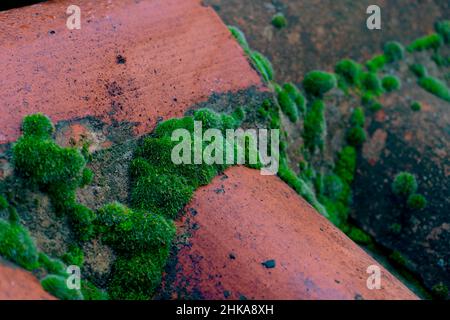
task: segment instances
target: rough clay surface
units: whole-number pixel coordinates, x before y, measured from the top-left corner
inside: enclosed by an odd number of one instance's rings
[[[22,269],[15,267],[8,263],[7,264],[0,260],[0,300],[54,300],[55,298],[43,290],[38,280],[30,273]]]
[[[0,12],[0,88],[0,144],[13,141],[19,137],[21,119],[28,114],[38,112],[46,113],[55,122],[92,116],[113,124],[119,122],[133,123],[136,134],[148,133],[160,119],[181,116],[191,105],[207,99],[212,93],[235,91],[252,86],[262,86],[259,77],[246,60],[241,49],[212,8],[204,6],[197,0],[136,1],[132,0],[113,1],[93,1],[81,0],[76,3],[83,10],[81,30],[69,30],[66,26],[67,15],[66,10],[72,1],[52,1],[23,8]]]
[[[215,179],[211,184],[198,190],[192,201],[186,208],[186,213],[179,222],[178,253],[167,270],[162,296],[175,298],[232,299],[414,299],[417,297],[387,271],[382,268],[381,290],[369,290],[366,285],[368,266],[378,264],[359,247],[332,225],[277,177],[260,175],[259,171],[241,167],[234,167]],[[274,268],[270,268],[272,261],[276,262]]]

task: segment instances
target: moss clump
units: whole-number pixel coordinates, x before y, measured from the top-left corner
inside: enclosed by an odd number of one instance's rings
[[[407,197],[417,191],[418,185],[415,176],[407,172],[402,172],[398,174],[397,174],[392,184],[392,192],[398,196]]]
[[[336,64],[335,69],[336,74],[338,74],[343,80],[344,78],[345,83],[349,85],[355,86],[359,84],[359,80],[360,74],[362,70],[362,66],[353,60],[349,59],[343,59]]]
[[[144,211],[130,209],[119,203],[111,203],[98,210],[98,217],[97,221],[99,231],[103,242],[109,245],[119,252],[142,252],[149,249],[154,249],[169,248],[172,240],[175,234],[175,228],[172,222],[160,215]]]
[[[310,107],[310,108],[304,119],[304,128],[303,137],[306,148],[311,152],[314,152],[318,147],[321,151],[323,149],[326,135],[325,105],[322,100],[315,100]]]
[[[255,66],[260,73],[264,79],[265,81],[269,81],[273,80],[274,73],[272,65],[270,61],[263,55],[259,52],[255,51],[253,51],[250,56]]]
[[[94,175],[91,169],[85,168],[82,173],[82,179],[81,177],[80,187],[84,187],[92,183],[93,177]]]
[[[22,124],[23,135],[13,147],[13,161],[14,167],[17,173],[29,182],[32,186],[36,186],[49,194],[53,205],[56,211],[69,214],[76,230],[86,241],[92,232],[92,228],[91,224],[94,216],[90,210],[76,203],[75,194],[76,189],[89,182],[92,177],[92,172],[85,168],[87,162],[80,150],[73,148],[63,148],[56,144],[52,139],[53,126],[48,118],[41,114],[33,114],[25,117]]]
[[[42,279],[41,284],[44,289],[45,290],[53,295],[57,298],[63,300],[83,300],[83,295],[79,290],[73,289],[69,289],[67,285],[66,280],[63,276],[54,275],[50,275]]]
[[[403,59],[404,57],[404,50],[405,52],[403,45],[399,43],[394,41],[390,41],[385,44],[383,50],[384,50],[384,54],[386,58],[389,63],[395,62]]]
[[[444,300],[448,298],[449,290],[447,286],[441,282],[432,287],[432,295],[438,299]]]
[[[415,101],[411,104],[410,108],[411,106],[411,110],[416,111],[420,111],[422,108],[422,106],[420,102],[416,101]]]
[[[80,247],[76,246],[70,246],[68,252],[67,252],[63,255],[62,260],[68,265],[76,265],[80,267],[84,264],[84,255],[83,251]]]
[[[400,266],[406,267],[408,265],[408,261],[401,253],[397,251],[393,251],[389,256],[390,259],[395,263]]]
[[[161,265],[159,265],[152,254],[140,254],[131,258],[121,257],[118,258],[114,266],[113,276],[108,291],[111,298],[119,300],[151,300],[154,291],[160,283],[162,275]]]
[[[343,150],[339,153],[337,162],[336,162],[334,171],[340,178],[348,184],[351,184],[354,178],[356,167],[356,161],[357,153],[355,148],[351,146],[347,146],[342,149]]]
[[[408,197],[407,202],[407,206],[411,209],[416,210],[420,210],[425,208],[427,204],[427,200],[426,199],[423,195],[419,194],[412,194]]]
[[[421,64],[412,64],[409,69],[419,78],[422,78],[427,76],[428,74],[427,70],[425,66]]]
[[[364,129],[360,127],[353,127],[348,130],[346,138],[348,143],[352,146],[357,147],[361,146],[366,140],[368,138]]]
[[[399,90],[401,87],[401,83],[399,78],[394,76],[387,76],[382,79],[382,85],[385,91],[387,92],[391,92],[395,90]]]
[[[280,29],[281,29],[287,26],[287,20],[283,13],[276,13],[272,18],[272,25],[277,28]]]
[[[295,103],[291,98],[288,92],[284,90],[282,90],[278,95],[278,102],[283,113],[288,117],[290,121],[295,123],[298,119],[298,111],[297,107]]]
[[[367,61],[366,64],[367,69],[372,73],[375,73],[383,68],[388,61],[387,57],[383,54],[382,55],[378,55]]]
[[[326,93],[332,89],[336,87],[337,84],[335,75],[326,72],[320,71],[310,71],[305,77],[303,82],[303,86],[307,94],[316,97],[322,97]]]
[[[381,103],[377,102],[374,103],[369,106],[370,111],[375,112],[376,112],[382,109],[383,107]]]
[[[433,77],[427,76],[429,77],[424,77],[419,80],[419,84],[422,88],[440,98],[446,101],[450,102],[450,91],[448,87],[447,87],[445,83]]]
[[[312,188],[304,181],[295,174],[289,167],[286,162],[286,159],[281,159],[280,167],[278,174],[280,178],[284,181],[309,203],[320,213],[324,216],[328,218],[328,214],[324,206],[318,201],[314,192]]]
[[[159,174],[153,171],[152,173],[137,180],[134,186],[131,197],[133,205],[136,208],[162,214],[169,218],[174,218],[177,214],[192,197],[194,189],[185,178],[172,174]]]
[[[84,300],[90,300],[95,301],[108,300],[109,298],[107,293],[102,290],[99,289],[94,285],[90,282],[82,279],[81,284],[81,291],[84,298]]]
[[[76,187],[80,184],[84,167],[86,162],[79,150],[72,148],[63,148],[57,145],[53,140],[40,138],[40,136],[28,135],[24,134],[13,147],[13,161],[15,169],[21,176],[27,179],[32,183],[44,189],[55,184],[62,184]]]
[[[351,117],[350,122],[353,126],[357,126],[364,127],[365,123],[365,120],[364,109],[360,107],[359,107],[354,110]]]
[[[285,83],[283,86],[283,90],[287,92],[292,100],[293,100],[297,108],[298,114],[304,114],[306,111],[306,99],[302,94],[295,84],[291,83]]]
[[[435,29],[437,33],[441,36],[445,44],[449,44],[450,42],[450,20],[447,20],[443,21],[439,21],[435,23]]]
[[[17,223],[10,223],[0,219],[0,255],[11,261],[16,263],[24,268],[28,270],[32,270],[38,267],[38,255],[36,247],[27,230]]]
[[[406,49],[410,52],[418,51],[431,50],[431,49],[436,50],[440,48],[443,42],[442,37],[438,34],[435,33],[430,35],[417,39],[410,44]]]
[[[53,125],[50,119],[46,116],[41,113],[36,114],[30,115],[25,117],[22,124],[22,131],[25,136],[32,136],[39,139],[50,139],[54,131]]]
[[[47,272],[51,274],[66,275],[64,263],[59,260],[60,259],[55,259],[51,258],[41,251],[38,255],[38,259],[40,266],[44,268]]]
[[[247,41],[245,36],[243,32],[238,28],[234,26],[228,26],[228,28],[232,35],[237,41],[247,54],[251,53],[250,52],[250,48]]]
[[[8,202],[4,196],[0,195],[0,211],[7,209],[9,206]]]
[[[366,92],[374,96],[379,96],[383,92],[382,85],[382,84],[379,78],[376,73],[371,72],[361,73],[361,83],[363,90],[368,91]]]
[[[356,227],[352,227],[346,232],[347,236],[355,242],[357,243],[366,245],[372,243],[372,237],[362,230]]]
[[[83,205],[79,204],[74,204],[68,211],[70,219],[71,220],[74,232],[76,233],[79,239],[83,241],[87,241],[93,237],[94,231],[93,223],[96,218],[95,213],[90,209]]]

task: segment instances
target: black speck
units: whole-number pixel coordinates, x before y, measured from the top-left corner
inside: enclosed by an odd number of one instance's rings
[[[51,30],[50,29],[49,34],[53,35],[57,33],[55,32],[57,31]]]
[[[118,55],[116,58],[117,65],[118,64],[125,64],[126,62],[126,58],[121,55]]]
[[[262,263],[263,266],[268,269],[275,268],[276,264],[275,260],[271,259],[273,260],[268,260]]]
[[[229,257],[231,260],[235,260],[236,258],[235,254],[234,253],[230,253],[229,256]]]

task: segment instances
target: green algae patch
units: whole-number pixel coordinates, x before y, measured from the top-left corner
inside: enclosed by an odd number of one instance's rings
[[[405,55],[405,50],[403,46],[403,45],[398,42],[392,41],[385,43],[384,47],[383,48],[384,54],[388,63],[399,61],[403,59]]]
[[[415,176],[408,172],[402,172],[398,174],[397,174],[392,184],[392,192],[398,196],[406,197],[416,192],[418,187],[417,181]]]
[[[349,59],[343,59],[336,64],[335,69],[336,74],[345,82],[345,84],[352,86],[357,86],[359,85],[360,75],[361,71],[362,73],[362,66],[358,63],[353,60]]]
[[[418,112],[419,111],[422,109],[422,106],[420,102],[416,101],[414,101],[411,105],[410,107],[412,111]]]
[[[383,89],[387,92],[393,92],[391,91],[399,90],[401,87],[401,82],[399,78],[395,76],[386,76],[382,79],[382,83]]]
[[[304,122],[304,128],[303,135],[305,146],[309,151],[313,153],[317,148],[321,150],[324,148],[326,133],[325,106],[322,100],[317,99],[312,103],[308,112],[305,117]]]
[[[388,58],[383,54],[382,54],[374,57],[366,62],[366,66],[370,73],[371,72],[375,72],[382,70],[388,61]]]
[[[250,53],[250,48],[246,38],[243,32],[238,28],[234,26],[228,26],[228,28],[232,35],[237,41],[243,49],[247,54]]]

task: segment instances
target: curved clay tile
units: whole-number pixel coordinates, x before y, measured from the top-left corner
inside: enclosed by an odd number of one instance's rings
[[[213,9],[202,5],[200,0],[111,1],[101,0],[97,1],[83,0],[75,1],[81,10],[81,30],[69,30],[66,26],[68,7],[73,4],[73,0],[53,1],[13,10],[0,12],[0,122],[0,144],[13,141],[19,136],[21,119],[29,113],[42,112],[50,116],[54,122],[92,116],[99,118],[107,123],[128,122],[132,124],[135,132],[139,134],[150,132],[160,116],[165,119],[180,116],[192,105],[207,100],[212,93],[235,91],[253,86],[261,86],[260,78],[249,64],[242,50]]]
[[[4,264],[0,260],[0,300],[54,300],[55,298],[43,290],[39,282],[31,273],[19,268]]]
[[[166,277],[162,296],[175,298],[236,299],[417,299],[415,295],[385,269],[381,268],[381,289],[369,290],[366,284],[368,276],[367,268],[378,263],[316,211],[276,176],[263,176],[257,171],[242,167],[235,167],[226,171],[225,175],[217,177],[211,184],[198,190],[193,200],[186,208],[186,214],[179,223],[180,239],[188,236],[185,244],[180,246],[177,258]]]

